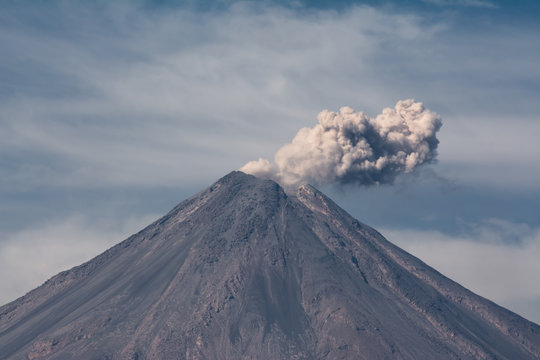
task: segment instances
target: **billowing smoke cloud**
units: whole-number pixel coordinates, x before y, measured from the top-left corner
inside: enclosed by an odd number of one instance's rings
[[[438,142],[436,135],[442,124],[440,116],[424,108],[422,103],[410,99],[397,102],[395,109],[385,108],[378,117],[372,118],[361,112],[355,112],[351,107],[342,107],[339,112],[323,111],[318,115],[318,124],[311,128],[301,128],[291,143],[280,148],[275,155],[274,163],[261,158],[247,163],[239,170],[259,177],[273,179],[286,186],[291,186],[306,182],[322,185],[331,183],[367,185],[392,183],[399,174],[413,171],[417,166],[435,161]]]

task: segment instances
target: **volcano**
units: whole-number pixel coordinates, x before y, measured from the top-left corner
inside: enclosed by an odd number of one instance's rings
[[[309,185],[300,186],[294,194],[287,194],[277,183],[233,171],[205,190],[180,204],[162,218],[86,263],[59,274],[24,296],[0,308],[0,358],[6,359],[540,359],[540,326],[529,321],[469,291],[389,242],[375,230],[353,218],[323,194]]]

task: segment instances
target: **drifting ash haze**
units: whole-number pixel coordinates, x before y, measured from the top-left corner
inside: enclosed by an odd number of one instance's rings
[[[200,193],[180,204],[165,216],[141,231],[86,263],[57,275],[23,297],[0,308],[0,359],[392,359],[540,359],[540,327],[533,323],[467,290],[389,242],[376,231],[353,218],[313,187],[305,184],[288,196],[277,183],[234,171]]]
[[[438,142],[436,133],[442,125],[441,117],[425,108],[423,104],[410,99],[397,102],[395,109],[387,108],[375,118],[371,118],[362,112],[355,112],[349,107],[342,107],[338,113],[325,110],[318,115],[318,124],[311,128],[304,128],[299,131],[291,143],[280,148],[275,155],[275,165],[264,159],[249,162],[239,170],[263,178],[272,179],[287,187],[302,183],[325,184],[332,183],[368,185],[392,183],[399,174],[410,172],[420,165],[435,161]]]

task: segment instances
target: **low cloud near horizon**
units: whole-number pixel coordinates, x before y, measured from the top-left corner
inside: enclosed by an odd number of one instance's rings
[[[478,223],[468,224],[468,232],[457,236],[452,236],[436,231],[413,229],[378,229],[386,238],[468,289],[501,305],[540,325],[540,283],[534,280],[540,272],[540,228],[531,228],[525,224],[515,224],[499,219],[488,219]],[[0,277],[0,305],[16,299],[58,273],[89,260],[157,219],[158,215],[148,215],[143,217],[130,219],[122,224],[96,224],[81,216],[74,216],[65,220],[12,234],[0,243],[0,274],[17,274],[17,281],[5,276]],[[506,242],[508,238],[520,239],[513,243]]]
[[[469,224],[475,230],[455,237],[436,231],[424,231],[416,229],[379,229],[387,239],[419,258],[446,276],[472,291],[509,309],[530,320],[540,324],[540,282],[534,280],[540,272],[540,228],[531,228],[525,224],[516,224],[498,219],[489,219],[477,224]],[[508,238],[520,239],[515,242],[507,242]]]
[[[158,215],[149,215],[139,218],[130,218],[121,223],[96,223],[87,219],[82,215],[73,215],[66,219],[12,233],[2,238],[0,242],[0,284],[0,306],[18,298],[60,272],[82,264],[123,240],[132,234],[137,232],[158,218]]]

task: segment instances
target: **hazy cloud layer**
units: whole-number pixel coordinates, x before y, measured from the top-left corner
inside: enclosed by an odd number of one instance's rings
[[[35,227],[7,235],[0,242],[0,304],[0,306],[23,295],[28,291],[40,285],[55,274],[81,264],[135,233],[156,219],[157,215],[150,215],[139,218],[131,218],[122,222],[100,223],[94,221],[90,222],[83,216],[77,216],[73,215],[66,219]]]
[[[342,107],[339,112],[323,111],[318,115],[318,124],[311,128],[302,128],[291,142],[278,150],[275,155],[275,165],[264,159],[249,162],[239,170],[264,178],[271,178],[285,185],[295,185],[305,182],[317,184],[339,183],[343,184],[352,183],[365,186],[392,183],[399,174],[413,171],[416,167],[435,160],[438,142],[436,135],[442,124],[441,117],[425,108],[422,103],[410,99],[397,102],[394,109],[386,107],[378,117],[372,118],[361,112],[355,112],[351,107]]]

